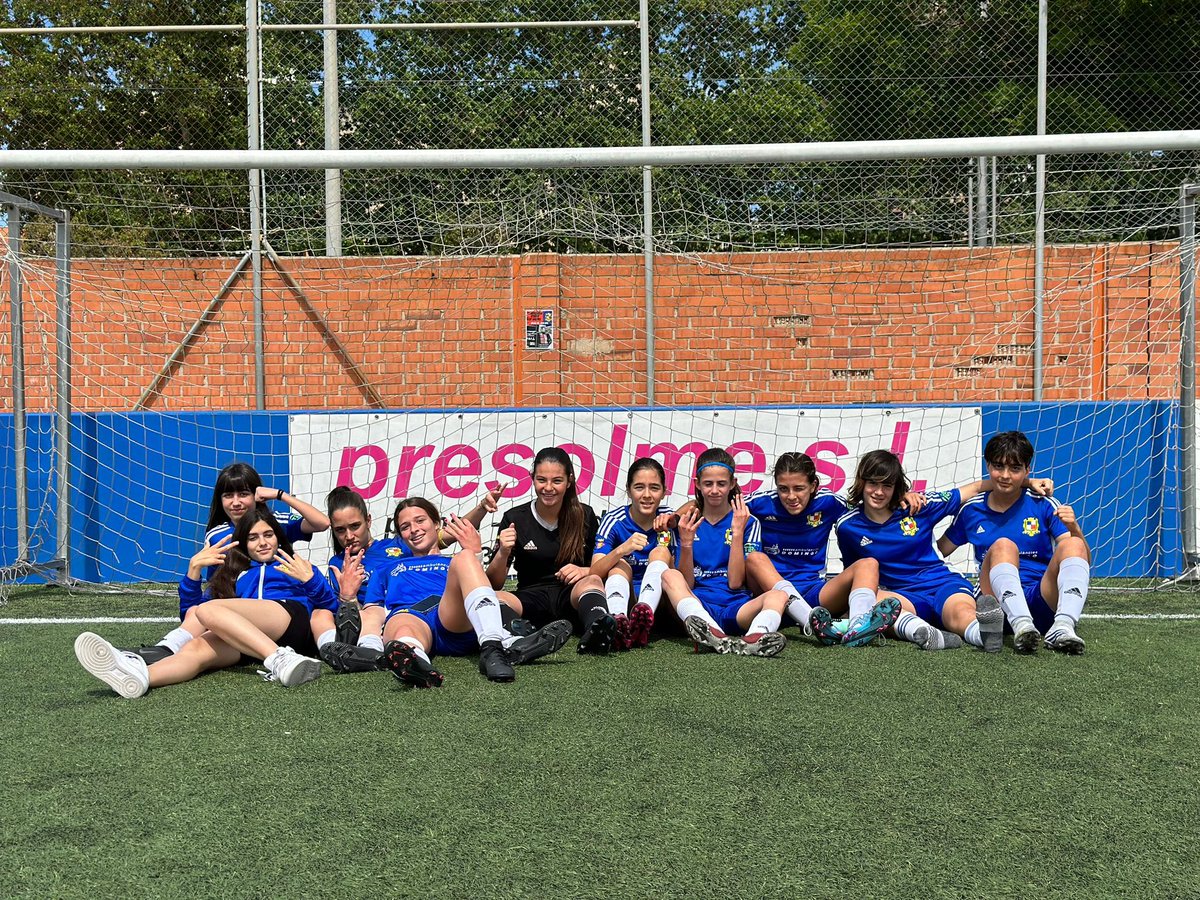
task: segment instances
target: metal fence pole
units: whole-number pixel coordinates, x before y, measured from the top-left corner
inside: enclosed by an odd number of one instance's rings
[[[22,216],[20,207],[10,205],[5,207],[8,220],[8,233],[12,374],[14,432],[14,482],[16,494],[17,557],[23,561],[28,560],[29,546],[26,461],[27,445],[25,395],[22,289],[23,276],[20,267]]]
[[[1185,570],[1195,569],[1200,563],[1197,529],[1196,375],[1195,331],[1196,255],[1196,198],[1200,193],[1200,186],[1185,184],[1180,193],[1180,310],[1181,332],[1180,425],[1180,474],[1182,542]]]
[[[330,27],[323,31],[324,143],[326,150],[340,150],[340,112],[339,87],[338,32]],[[342,254],[342,218],[341,175],[339,169],[325,169],[325,210],[326,256],[339,258]],[[337,0],[323,0],[323,19],[326,26],[337,25]]]
[[[989,245],[988,235],[989,221],[988,204],[990,192],[988,185],[987,156],[980,156],[977,160],[977,179],[978,185],[976,191],[977,204],[976,213],[976,231],[979,246],[985,247]]]
[[[252,168],[249,172],[251,233],[251,248],[255,377],[255,391],[256,409],[265,410],[265,372],[262,279],[262,170]],[[258,0],[246,0],[247,56],[247,103],[248,149],[252,151],[261,150],[260,108],[259,103],[260,77],[260,41]]]
[[[72,404],[71,273],[70,214],[64,212],[63,218],[55,223],[56,267],[56,368],[57,414],[55,423],[57,454],[56,562],[62,565],[62,582],[70,579],[70,509],[71,497],[70,461]]]
[[[1038,154],[1036,158],[1034,297],[1033,399],[1039,402],[1043,399],[1044,309],[1045,229],[1045,200],[1046,154]],[[1037,132],[1039,136],[1046,134],[1048,24],[1048,0],[1039,0],[1038,40],[1037,107]]]
[[[643,166],[643,180],[644,301],[646,322],[646,349],[647,405],[655,405],[655,331],[654,308],[654,274],[655,252],[653,226],[653,174],[651,166]],[[648,147],[652,145],[650,95],[650,41],[649,0],[639,0],[641,121],[642,145]]]

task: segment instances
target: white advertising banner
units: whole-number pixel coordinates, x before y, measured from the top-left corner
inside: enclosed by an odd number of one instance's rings
[[[411,496],[425,496],[445,514],[467,510],[498,483],[507,485],[501,510],[531,498],[530,463],[539,448],[556,445],[573,457],[581,498],[600,514],[626,502],[624,484],[627,467],[640,456],[655,456],[666,468],[669,505],[679,504],[689,495],[691,474],[698,454],[710,446],[726,447],[736,460],[739,485],[748,493],[772,488],[771,470],[779,454],[799,450],[813,456],[823,487],[840,492],[849,486],[858,457],[875,448],[897,452],[915,489],[947,489],[979,477],[981,450],[981,412],[978,407],[886,408],[771,408],[761,409],[684,409],[569,411],[524,410],[460,413],[367,413],[295,415],[289,420],[291,491],[320,507],[333,487],[347,484],[363,494],[374,520],[373,532],[378,538],[398,500]],[[328,556],[328,539],[313,541],[312,558],[322,564]],[[492,538],[497,516],[483,527],[485,542]]]

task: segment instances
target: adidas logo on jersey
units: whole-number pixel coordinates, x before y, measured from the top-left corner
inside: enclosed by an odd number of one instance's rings
[[[530,540],[523,548],[525,550],[536,550],[538,549],[534,541]]]
[[[979,525],[975,533],[978,534],[983,534],[985,531],[984,527],[981,525]]]
[[[869,545],[873,543],[867,536],[863,536],[860,542],[860,546],[865,546]]]

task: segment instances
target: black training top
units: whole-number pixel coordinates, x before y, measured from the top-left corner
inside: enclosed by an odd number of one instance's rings
[[[518,588],[527,588],[535,585],[554,582],[556,573],[562,567],[556,562],[559,549],[559,539],[558,528],[548,529],[533,511],[533,501],[506,511],[499,524],[500,531],[515,524],[517,538],[509,563],[516,569]],[[569,560],[570,564],[588,567],[598,528],[598,518],[590,506],[583,504],[584,520],[582,549],[580,558]]]

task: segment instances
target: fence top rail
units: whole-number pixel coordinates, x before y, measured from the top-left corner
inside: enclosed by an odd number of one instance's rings
[[[594,20],[545,20],[454,22],[394,22],[322,23],[261,23],[258,30],[266,32],[315,31],[488,31],[518,29],[557,29],[635,27],[640,24],[637,19],[598,19]],[[0,28],[0,37],[11,35],[51,36],[73,34],[131,34],[221,32],[233,33],[246,31],[247,27],[244,23],[198,24],[176,25],[76,26],[41,26]]]
[[[382,150],[0,150],[0,170],[138,169],[142,170],[223,169],[227,170],[332,169],[533,169],[776,164],[813,162],[999,156],[1019,156],[1183,150],[1200,150],[1200,130],[1073,134],[851,142],[826,142],[682,146],[494,149]]]

